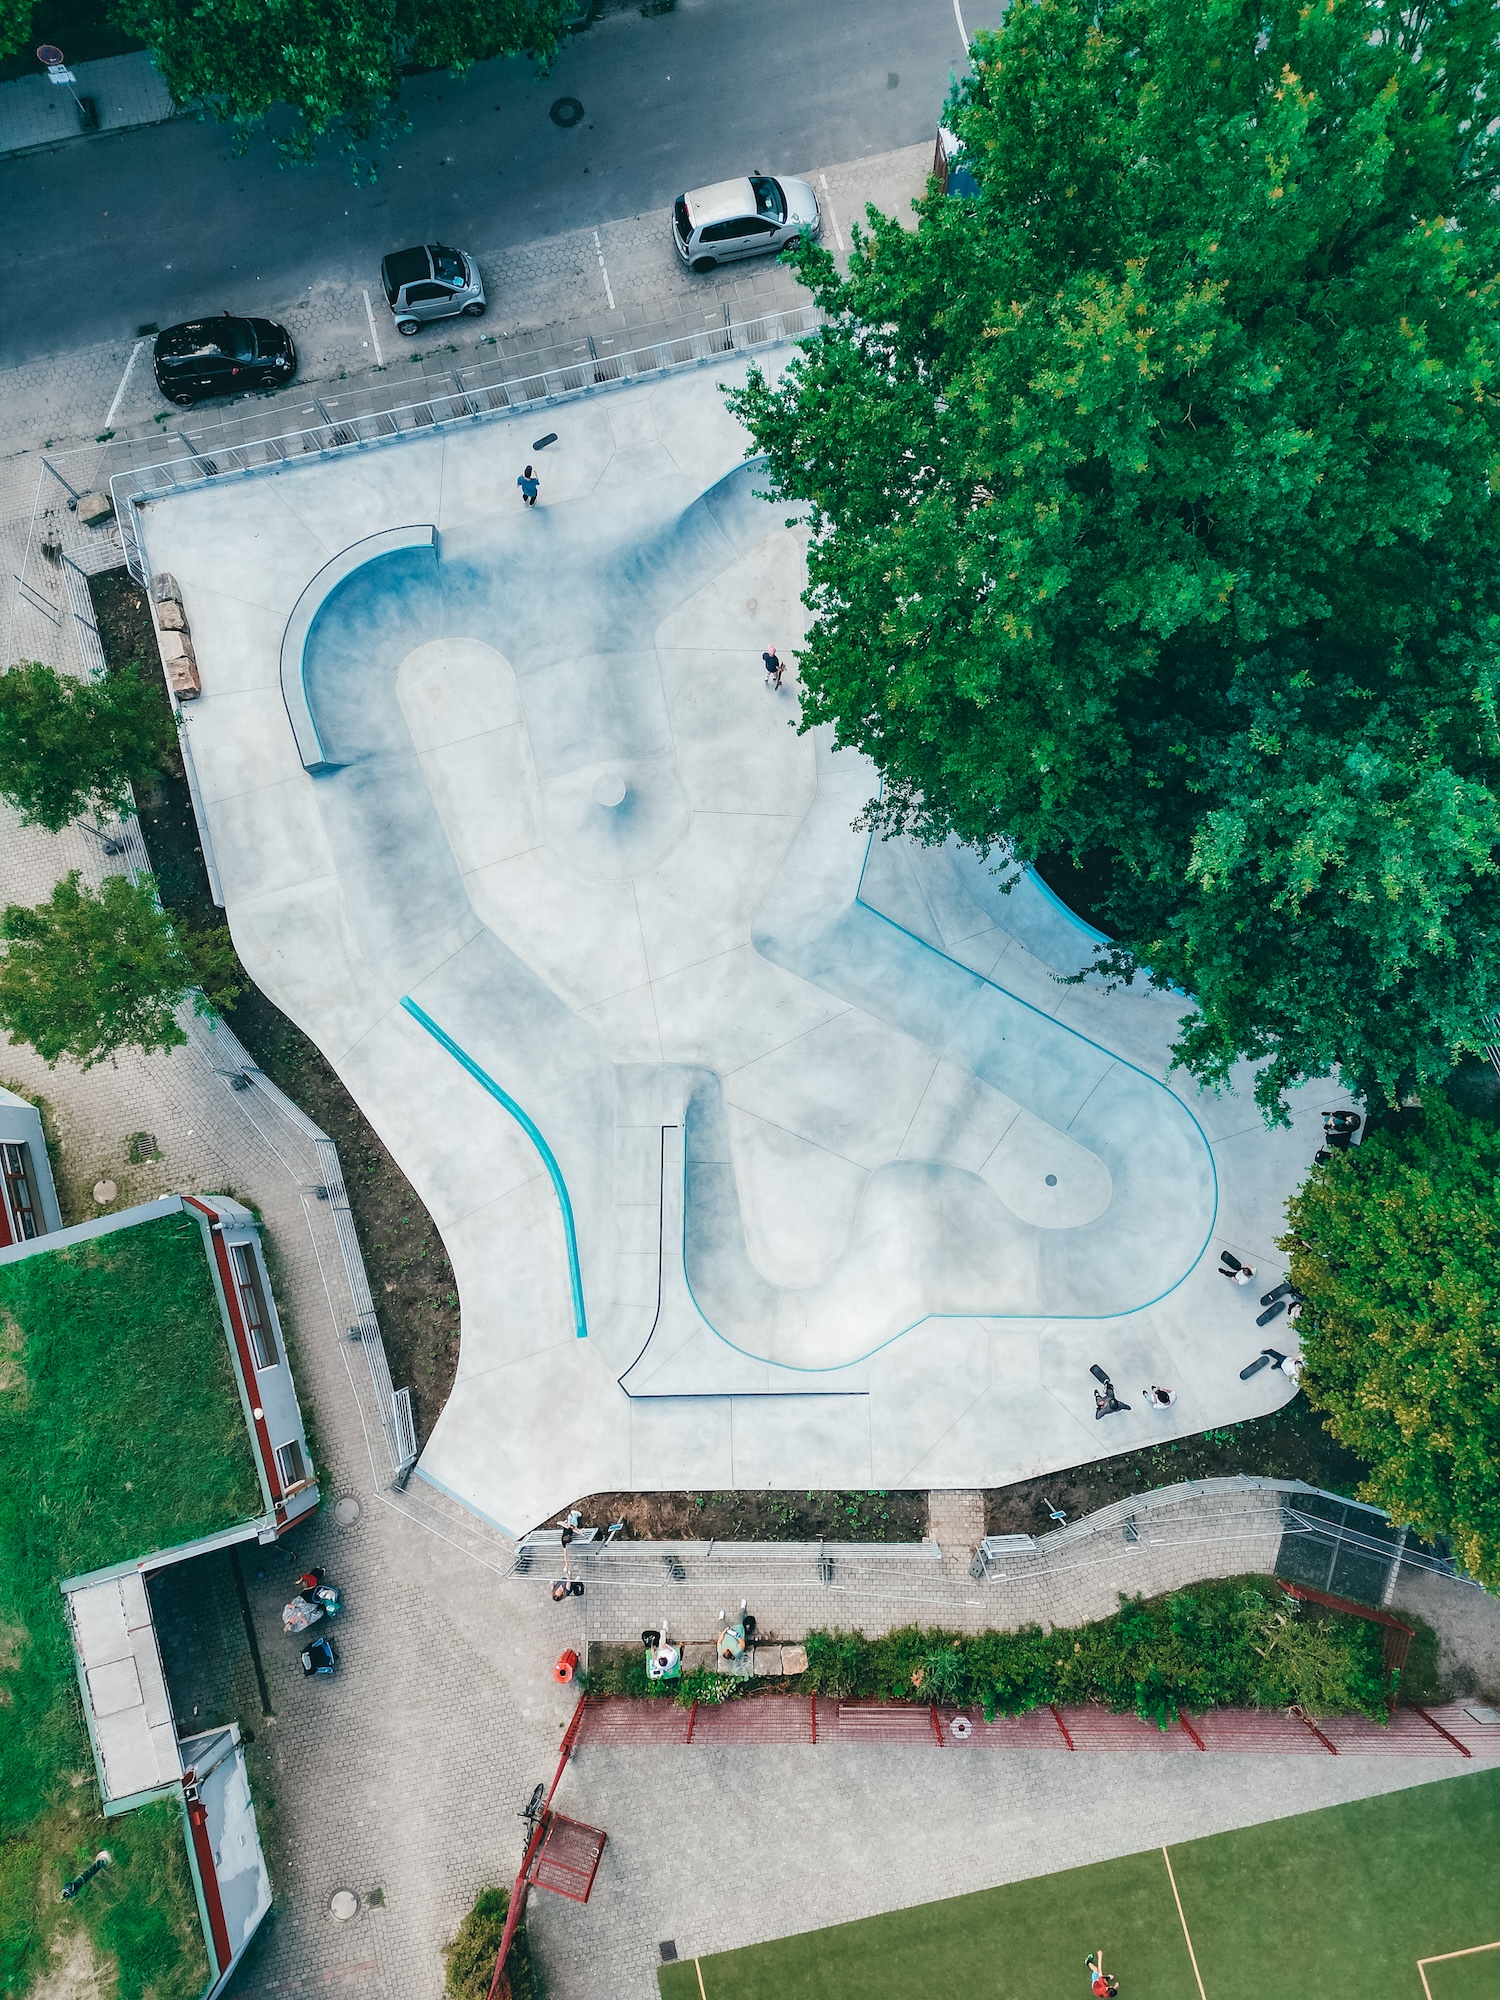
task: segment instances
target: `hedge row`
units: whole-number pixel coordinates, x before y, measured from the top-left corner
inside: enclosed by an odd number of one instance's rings
[[[1382,1661],[1382,1629],[1366,1620],[1304,1606],[1263,1577],[1203,1583],[1155,1600],[1121,1597],[1118,1613],[1092,1624],[1044,1632],[1038,1626],[968,1636],[912,1625],[872,1640],[855,1631],[814,1631],[806,1638],[807,1673],[773,1686],[838,1698],[906,1699],[981,1709],[986,1717],[1022,1714],[1041,1705],[1096,1702],[1167,1728],[1184,1708],[1195,1713],[1219,1707],[1301,1708],[1313,1715],[1361,1714],[1383,1721],[1396,1688]],[[700,1670],[675,1683],[647,1682],[644,1650],[601,1662],[584,1677],[586,1692],[694,1701],[728,1699],[752,1685]]]

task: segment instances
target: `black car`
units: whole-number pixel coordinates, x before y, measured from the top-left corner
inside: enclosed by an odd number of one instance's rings
[[[277,387],[291,380],[298,364],[295,346],[289,333],[280,325],[267,319],[234,317],[226,312],[221,317],[187,322],[165,329],[155,337],[154,370],[160,391],[168,400],[181,404],[252,389]]]

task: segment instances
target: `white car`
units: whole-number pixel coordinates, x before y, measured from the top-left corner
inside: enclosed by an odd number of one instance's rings
[[[783,248],[805,230],[815,238],[821,231],[821,215],[814,189],[801,179],[756,174],[716,184],[683,194],[674,202],[673,239],[680,257],[694,272],[707,273],[720,264]]]

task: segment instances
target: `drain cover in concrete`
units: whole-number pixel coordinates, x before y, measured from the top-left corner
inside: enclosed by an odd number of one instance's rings
[[[330,1900],[330,1912],[338,1921],[348,1921],[358,1912],[359,1900],[355,1893],[347,1889],[340,1889],[334,1893]]]
[[[335,1520],[338,1525],[345,1528],[353,1526],[359,1519],[361,1514],[361,1505],[356,1497],[349,1495],[340,1498],[335,1504],[333,1511]]]
[[[110,1204],[116,1200],[118,1193],[117,1184],[111,1179],[102,1179],[94,1184],[92,1191],[92,1197],[95,1204],[102,1206]]]

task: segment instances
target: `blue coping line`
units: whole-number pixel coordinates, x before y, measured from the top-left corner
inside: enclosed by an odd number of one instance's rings
[[[531,1140],[545,1166],[558,1201],[566,1241],[576,1338],[587,1339],[588,1333],[575,1222],[569,1193],[560,1166],[542,1133],[522,1107],[439,1026],[411,996],[403,996],[400,1005],[509,1113]]]

